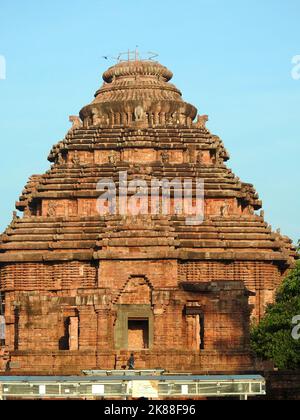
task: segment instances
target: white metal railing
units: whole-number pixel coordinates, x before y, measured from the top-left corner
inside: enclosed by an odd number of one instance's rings
[[[47,378],[29,377],[14,378],[4,377],[0,378],[0,399],[13,398],[68,398],[109,398],[113,397],[122,398],[129,398],[134,397],[134,389],[137,385],[141,388],[140,393],[145,392],[145,397],[155,395],[159,398],[170,397],[185,397],[189,398],[198,397],[218,397],[235,396],[243,397],[265,395],[265,379],[259,376],[251,378],[243,377],[235,377],[235,379],[229,379],[225,375],[223,379],[211,377],[210,379],[193,376],[184,378],[175,375],[171,377],[166,376],[122,377],[80,377],[76,378],[70,377],[51,377]],[[149,391],[149,386],[151,387],[150,394],[146,395]]]

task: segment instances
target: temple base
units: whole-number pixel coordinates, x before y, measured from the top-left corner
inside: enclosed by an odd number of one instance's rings
[[[130,353],[129,351],[101,351],[97,352],[79,351],[73,352],[71,351],[59,352],[20,351],[11,353],[8,360],[2,364],[3,370],[1,371],[11,375],[81,375],[83,371],[90,370],[126,370]],[[254,370],[254,365],[249,352],[228,351],[222,353],[215,351],[192,352],[190,351],[185,352],[173,350],[165,351],[154,351],[146,350],[134,353],[135,361],[135,368],[143,370],[154,369],[162,369],[165,371],[174,371],[186,373],[201,374],[221,372],[227,373],[249,372]]]

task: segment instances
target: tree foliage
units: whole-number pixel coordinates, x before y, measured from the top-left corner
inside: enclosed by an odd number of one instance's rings
[[[275,303],[268,306],[265,316],[260,323],[252,328],[251,343],[253,351],[260,357],[265,360],[272,360],[279,369],[300,369],[300,340],[293,339],[292,332],[296,325],[293,324],[293,318],[300,315],[300,262],[298,262],[295,269],[291,271],[277,292]]]

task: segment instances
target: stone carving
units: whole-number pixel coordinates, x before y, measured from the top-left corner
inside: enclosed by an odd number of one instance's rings
[[[176,112],[172,114],[171,119],[172,124],[177,125],[181,124],[180,123],[180,116],[179,112]]]
[[[117,161],[115,153],[111,153],[110,155],[109,153],[108,159],[109,163],[113,165],[116,165],[116,161]]]
[[[166,164],[169,163],[170,159],[169,153],[166,151],[165,151],[161,153],[161,157],[162,163]]]
[[[82,127],[83,125],[82,121],[81,121],[80,117],[76,116],[71,116],[70,115],[69,120],[72,124],[72,126],[70,130],[69,131],[69,132],[73,132],[73,131]]]
[[[223,202],[225,203],[222,205],[220,209],[221,217],[225,217],[228,216],[229,206],[227,202]]]
[[[48,205],[48,209],[47,214],[48,217],[54,217],[56,216],[57,204],[56,202],[52,201],[50,201]]]
[[[140,105],[135,108],[134,116],[135,114],[135,121],[144,121],[145,113],[143,107]]]
[[[196,160],[197,164],[202,164],[204,160],[204,156],[202,151],[199,151],[197,154],[197,158]]]
[[[76,150],[72,159],[72,163],[77,166],[79,166],[81,164],[80,159],[78,155],[78,153]]]
[[[65,163],[65,161],[62,155],[63,154],[59,152],[58,155],[57,159],[57,163],[60,165]]]
[[[95,108],[92,112],[91,122],[93,126],[99,125],[101,121],[101,117],[100,117],[98,112]]]
[[[30,217],[32,215],[32,211],[30,207],[29,206],[25,206],[27,207],[24,209],[24,216],[26,217]]]
[[[196,123],[193,125],[197,128],[201,128],[205,129],[206,127],[206,123],[207,123],[209,119],[208,115],[204,115],[202,116],[198,115]]]
[[[179,115],[179,124],[183,126],[185,126],[187,123],[187,119],[186,115],[185,115],[181,113]]]

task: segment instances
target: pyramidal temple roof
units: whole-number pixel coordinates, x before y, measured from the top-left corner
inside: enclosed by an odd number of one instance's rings
[[[83,120],[90,119],[91,121],[105,123],[105,118],[113,123],[117,121],[125,124],[124,115],[133,114],[141,121],[146,122],[147,116],[149,122],[149,114],[154,118],[159,114],[164,115],[166,120],[170,122],[171,118],[186,118],[191,122],[197,116],[197,109],[193,106],[183,101],[181,92],[175,86],[169,82],[173,76],[172,72],[157,62],[147,61],[125,61],[117,64],[106,71],[103,76],[104,84],[95,94],[95,100],[89,105],[82,109],[80,115]]]
[[[286,268],[292,264],[296,255],[290,240],[278,232],[274,233],[264,219],[264,214],[256,214],[262,205],[253,185],[240,181],[225,164],[229,157],[221,139],[206,128],[207,116],[197,116],[197,109],[183,100],[181,92],[171,83],[172,72],[157,62],[149,61],[123,61],[108,69],[103,75],[104,85],[95,93],[95,99],[80,111],[80,117],[69,117],[73,125],[63,140],[52,148],[48,159],[52,164],[51,169],[42,175],[35,175],[30,178],[16,206],[24,214],[21,219],[15,215],[10,225],[1,237],[0,246],[0,262],[19,261],[44,261],[120,257],[121,247],[128,249],[128,255],[142,258],[162,255],[185,259],[274,261]],[[136,178],[148,180],[152,177],[169,179],[202,178],[205,182],[206,217],[202,225],[195,227],[187,226],[184,217],[174,216],[148,216],[141,219],[143,223],[127,224],[121,216],[100,217],[96,212],[97,182],[102,178],[113,178],[117,183],[119,171],[128,171],[128,181]]]

